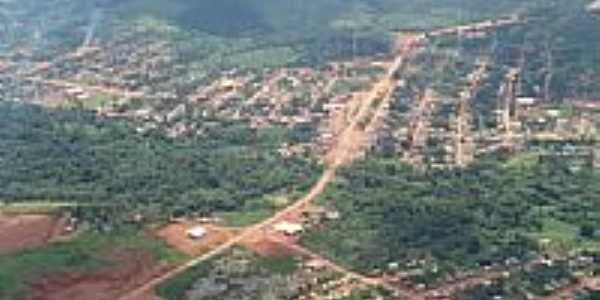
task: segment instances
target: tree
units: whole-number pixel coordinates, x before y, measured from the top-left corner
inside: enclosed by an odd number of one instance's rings
[[[595,230],[596,232],[595,226],[589,223],[587,223],[580,226],[579,233],[580,236],[586,238],[593,238],[595,234]]]

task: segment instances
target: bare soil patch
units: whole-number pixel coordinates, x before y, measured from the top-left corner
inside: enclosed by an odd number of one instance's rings
[[[79,273],[57,274],[48,275],[41,278],[32,283],[32,293],[28,300],[63,300],[67,299],[88,300],[113,300],[133,289],[169,271],[173,267],[166,264],[158,264],[149,253],[130,252],[119,253],[110,258],[112,262],[111,266],[95,273]],[[147,299],[151,299],[152,295],[148,295]]]
[[[213,225],[201,225],[207,230],[207,234],[203,238],[195,240],[188,237],[186,231],[198,224],[188,223],[172,223],[166,225],[158,230],[155,235],[166,242],[170,246],[182,252],[192,256],[199,256],[208,252],[215,248],[217,246],[226,242],[235,236],[235,231]]]
[[[46,215],[22,215],[0,214],[0,254],[5,254],[38,247],[43,246],[64,233],[65,223],[63,219],[56,216]]]
[[[243,246],[261,256],[268,257],[282,257],[289,256],[295,254],[290,249],[281,243],[268,238],[266,235],[246,240],[241,243]]]

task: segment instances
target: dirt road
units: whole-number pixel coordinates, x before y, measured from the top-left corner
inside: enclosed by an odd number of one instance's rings
[[[285,241],[281,241],[271,237],[270,239],[274,242],[279,244],[289,249],[293,252],[301,255],[307,258],[318,261],[323,267],[338,273],[343,274],[349,278],[354,279],[366,285],[375,286],[380,286],[386,288],[387,290],[396,292],[402,299],[409,299],[418,300],[423,299],[422,296],[407,290],[400,289],[390,284],[381,278],[368,277],[358,273],[349,270],[312,251],[311,250],[294,243],[288,243]]]
[[[130,300],[137,299],[142,295],[153,289],[158,285],[184,271],[210,259],[224,252],[233,246],[252,236],[257,234],[262,230],[286,218],[288,215],[296,213],[304,208],[316,199],[318,195],[322,193],[335,176],[337,169],[342,165],[350,161],[354,156],[355,151],[361,147],[364,140],[364,128],[360,129],[358,125],[360,120],[367,114],[369,109],[373,109],[378,110],[384,102],[373,108],[372,103],[378,98],[386,95],[394,87],[393,82],[394,75],[401,67],[404,61],[404,55],[407,53],[401,53],[394,61],[385,76],[373,89],[362,105],[360,110],[346,129],[341,134],[338,141],[327,156],[329,158],[327,167],[321,177],[311,189],[308,194],[298,201],[264,221],[248,228],[238,235],[203,255],[192,260],[183,265],[148,282],[139,288],[123,296],[120,300]]]
[[[235,245],[252,236],[259,233],[264,228],[272,225],[282,219],[287,215],[303,208],[310,203],[325,189],[328,184],[335,176],[335,168],[328,168],[306,196],[299,201],[279,212],[270,218],[262,222],[248,228],[238,235],[226,242],[218,246],[205,254],[194,259],[181,266],[146,283],[137,289],[120,298],[122,300],[131,300],[138,299],[143,295],[147,293],[163,282],[197,265],[223,253]]]
[[[334,145],[326,156],[325,162],[327,167],[322,175],[306,196],[262,222],[249,227],[233,238],[208,252],[167,273],[148,282],[120,298],[120,300],[135,300],[146,294],[165,281],[187,270],[223,253],[235,245],[246,239],[258,234],[266,228],[284,219],[289,215],[293,215],[302,210],[317,198],[334,178],[338,168],[354,159],[358,151],[362,149],[367,141],[367,129],[375,130],[373,123],[379,119],[383,110],[395,87],[395,75],[404,65],[406,57],[410,55],[417,45],[422,41],[422,36],[408,42],[395,57],[384,76],[379,80],[361,103],[359,110],[353,117],[346,129],[342,131]],[[361,122],[366,120],[366,123],[360,126]]]

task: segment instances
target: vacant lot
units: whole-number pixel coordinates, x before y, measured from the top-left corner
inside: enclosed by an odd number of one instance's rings
[[[131,289],[136,287],[169,270],[170,266],[167,264],[157,262],[149,253],[130,251],[124,251],[111,254],[109,261],[111,266],[92,273],[78,272],[59,274],[50,274],[35,281],[32,285],[32,289],[31,300],[57,300],[72,299],[95,300],[112,300],[117,298]]]
[[[0,214],[0,255],[14,252],[16,251],[38,247],[46,244],[55,237],[59,236],[63,232],[64,224],[58,217],[49,215],[14,215]]]
[[[149,238],[141,232],[130,230],[108,234],[84,233],[69,241],[57,242],[34,249],[30,249],[8,254],[0,255],[0,299],[5,300],[30,299],[39,300],[70,299],[93,300],[116,299],[123,293],[165,272],[185,259],[185,255],[165,247],[164,243]]]
[[[191,256],[199,256],[209,251],[218,245],[224,243],[235,235],[235,232],[231,231],[231,230],[211,225],[202,226],[207,230],[207,234],[203,238],[195,240],[188,237],[186,231],[195,225],[191,223],[174,223],[172,224],[168,224],[161,228],[156,232],[156,236],[162,239],[170,246],[178,250]]]

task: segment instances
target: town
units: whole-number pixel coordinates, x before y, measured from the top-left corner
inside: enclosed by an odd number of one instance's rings
[[[516,13],[457,25],[440,26],[427,30],[400,30],[392,32],[389,50],[370,55],[352,55],[315,65],[301,64],[247,68],[215,68],[191,59],[190,50],[164,38],[170,27],[152,25],[122,26],[110,39],[94,31],[104,12],[95,10],[90,23],[75,31],[83,34],[83,40],[61,52],[44,51],[42,38],[37,33],[35,43],[14,43],[0,49],[0,99],[13,105],[32,105],[54,110],[89,114],[100,120],[124,120],[133,124],[135,140],[159,136],[168,145],[209,138],[208,133],[234,123],[248,127],[254,135],[245,138],[258,140],[260,135],[285,133],[285,137],[277,140],[277,156],[287,168],[294,162],[317,162],[316,179],[297,188],[267,187],[273,193],[254,198],[239,207],[216,204],[220,211],[201,208],[194,212],[172,213],[149,226],[142,226],[149,216],[139,211],[127,212],[125,224],[140,227],[148,235],[189,258],[185,262],[142,272],[139,279],[120,286],[109,297],[122,300],[151,299],[171,293],[171,283],[190,272],[202,280],[189,281],[177,299],[217,299],[257,293],[272,287],[267,284],[287,285],[286,294],[272,293],[281,299],[491,299],[481,295],[495,295],[492,299],[510,299],[508,285],[527,285],[527,299],[572,299],[583,293],[597,293],[599,253],[590,250],[566,251],[557,237],[530,228],[556,224],[558,234],[571,233],[594,239],[596,228],[567,224],[564,207],[544,198],[553,193],[550,187],[530,185],[545,192],[524,214],[511,218],[509,209],[498,214],[521,227],[521,217],[542,221],[529,227],[525,238],[516,230],[507,232],[509,243],[528,238],[537,242],[535,255],[516,250],[490,259],[482,256],[472,268],[446,265],[429,255],[406,256],[383,264],[373,263],[368,273],[355,266],[342,250],[337,258],[310,246],[324,231],[353,228],[375,234],[367,221],[346,224],[350,218],[343,209],[352,204],[325,203],[337,197],[352,199],[352,191],[337,191],[361,175],[350,175],[350,167],[375,157],[386,162],[387,177],[404,175],[395,166],[400,164],[413,172],[407,186],[418,189],[420,176],[468,177],[479,164],[500,157],[500,172],[516,165],[520,170],[532,165],[562,163],[572,177],[600,170],[600,97],[587,86],[594,86],[594,75],[580,74],[587,88],[560,83],[560,53],[570,51],[549,46],[551,42],[524,38],[530,30],[539,28],[536,18]],[[31,237],[4,250],[0,242],[0,254],[67,241],[94,226],[85,217],[88,210],[103,233],[113,231],[112,224],[95,215],[95,211],[119,210],[121,206],[88,206],[68,201],[39,205],[57,214],[47,218],[26,218],[0,210],[0,238],[10,241],[19,240],[3,232],[25,232]],[[193,197],[222,200],[230,196],[198,188]],[[370,177],[355,188],[385,186],[385,179]],[[257,220],[237,213],[239,208],[259,207]],[[7,211],[18,210],[20,204],[0,201]],[[6,25],[0,35],[17,39]],[[590,3],[586,11],[595,12],[598,3]],[[370,205],[353,208],[368,214]],[[368,218],[383,219],[394,210]],[[225,184],[213,179],[209,184],[219,188]],[[259,155],[251,151],[245,159],[255,159]],[[18,26],[37,28],[34,21]],[[59,299],[60,292],[41,299]],[[473,211],[490,209],[472,204]],[[482,234],[488,239],[495,228],[490,229]],[[483,248],[478,239],[470,248]],[[443,182],[436,195],[446,192]],[[415,211],[436,210],[412,207]],[[585,244],[579,237],[571,242]],[[505,251],[499,241],[494,247]]]

